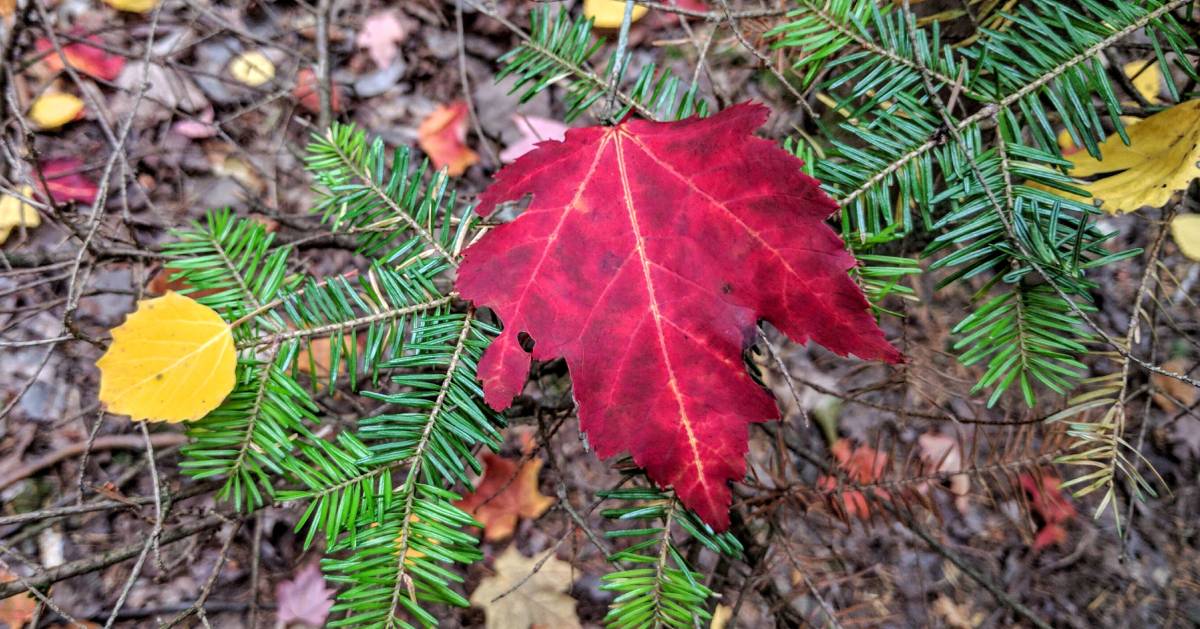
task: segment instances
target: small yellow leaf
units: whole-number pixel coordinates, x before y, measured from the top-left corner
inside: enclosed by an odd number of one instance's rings
[[[1162,75],[1158,63],[1153,59],[1128,62],[1123,67],[1123,71],[1131,80],[1134,87],[1149,104],[1156,104],[1161,102],[1159,96],[1161,88]]]
[[[149,13],[159,4],[159,0],[105,0],[105,3],[117,10],[136,13]]]
[[[1187,257],[1196,261],[1200,261],[1200,214],[1186,214],[1177,216],[1172,220],[1171,229],[1174,240],[1182,253]]]
[[[1137,124],[1126,128],[1131,144],[1126,146],[1118,134],[1110,135],[1099,147],[1103,160],[1097,160],[1083,151],[1064,156],[1074,165],[1068,173],[1075,178],[1101,176],[1093,181],[1080,181],[1074,185],[1089,191],[1095,199],[1101,200],[1103,209],[1113,214],[1138,210],[1141,206],[1160,207],[1166,204],[1175,192],[1186,188],[1200,173],[1197,163],[1200,158],[1200,100],[1192,100],[1177,105],[1146,118]]]
[[[594,26],[598,28],[619,28],[623,21],[626,2],[622,0],[585,0],[583,11],[584,16],[594,20]],[[646,14],[648,7],[638,5],[634,7],[631,20],[636,21]]]
[[[32,104],[28,117],[42,130],[52,130],[57,129],[77,118],[84,107],[84,102],[79,98],[69,93],[45,93],[38,97]]]
[[[130,415],[133,420],[165,421],[174,422],[199,419],[217,407],[235,386],[236,351],[230,326],[213,309],[169,290],[163,297],[139,301],[137,310],[120,326],[112,330],[113,343],[97,363],[101,376],[99,399],[111,413]]]
[[[40,226],[40,216],[34,207],[22,201],[20,197],[13,195],[6,195],[0,198],[0,245],[5,242],[13,229],[23,225],[28,229]],[[20,195],[27,198],[32,198],[33,191],[31,187],[24,186]]]
[[[252,87],[260,86],[274,78],[275,74],[274,64],[261,51],[249,51],[243,53],[234,59],[229,66],[230,74],[238,81],[245,85]]]

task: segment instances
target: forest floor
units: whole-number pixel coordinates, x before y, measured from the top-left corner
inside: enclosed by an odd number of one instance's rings
[[[49,205],[40,227],[14,230],[0,252],[0,581],[23,582],[38,593],[26,608],[22,595],[0,601],[0,622],[33,622],[38,626],[199,624],[196,608],[213,627],[272,626],[290,580],[321,557],[320,543],[307,551],[294,527],[302,509],[285,503],[242,514],[214,496],[213,484],[180,473],[181,426],[136,424],[101,410],[96,365],[108,335],[142,298],[162,289],[160,246],[179,228],[219,207],[262,218],[280,242],[297,243],[303,272],[323,277],[363,266],[352,242],[323,236],[303,158],[308,137],[330,119],[353,122],[391,146],[418,144],[420,123],[441,106],[465,101],[471,115],[467,143],[480,157],[459,179],[461,191],[478,194],[500,166],[499,153],[522,139],[522,119],[562,119],[563,93],[552,89],[523,104],[510,91],[512,79],[496,82],[497,60],[521,41],[509,24],[527,25],[532,2],[495,2],[488,17],[472,1],[410,0],[391,10],[378,1],[217,2],[168,0],[151,14],[120,13],[95,0],[0,0],[0,91],[5,95],[0,193],[12,195],[35,176],[34,163],[66,163],[63,185],[97,185],[107,203]],[[745,563],[719,562],[704,553],[693,557],[738,626],[1034,626],[1194,626],[1200,624],[1200,417],[1193,412],[1197,391],[1131,374],[1127,434],[1162,478],[1157,497],[1131,502],[1127,486],[1118,491],[1119,530],[1110,511],[1093,520],[1096,496],[1073,499],[1058,492],[1056,481],[1081,472],[1051,464],[1063,451],[1065,425],[1039,422],[1064,404],[1047,394],[1033,410],[1008,397],[989,409],[984,395],[970,393],[979,372],[956,363],[950,329],[972,297],[966,282],[935,293],[935,274],[910,280],[920,301],[891,303],[904,317],[883,317],[882,326],[910,360],[898,368],[854,361],[774,335],[753,354],[785,412],[784,421],[752,428],[749,481],[735,488],[735,517],[748,549]],[[600,588],[605,556],[587,533],[604,529],[595,496],[622,476],[587,450],[574,419],[565,366],[544,364],[515,417],[525,417],[509,433],[505,454],[516,456],[530,439],[540,447],[542,493],[566,501],[535,520],[522,520],[511,539],[483,544],[486,561],[469,567],[462,589],[468,593],[491,573],[492,560],[512,543],[526,556],[552,548],[575,572],[568,593],[584,626],[598,626],[612,595]],[[634,26],[629,43],[637,61],[653,58],[690,77],[702,48],[708,52],[701,83],[722,104],[754,98],[776,111],[762,136],[782,139],[799,118],[790,97],[727,32],[706,46],[707,24],[656,12]],[[1197,268],[1168,246],[1160,262],[1179,283],[1156,286],[1154,304],[1134,341],[1139,353],[1191,367],[1197,354],[1194,302]],[[94,35],[125,65],[111,81],[47,68],[38,43],[51,29],[63,45]],[[1115,336],[1127,334],[1144,267],[1135,259],[1099,276],[1097,321]],[[83,117],[53,131],[35,132],[28,104],[49,87],[84,95]],[[885,495],[869,504],[860,495],[832,498],[818,489],[833,446]],[[1152,247],[1167,227],[1153,211],[1140,221],[1106,218],[1103,227],[1120,232],[1112,247]],[[372,401],[338,393],[320,400],[332,433],[371,410]],[[271,79],[253,87],[230,76],[229,60],[247,51],[261,51],[275,66]],[[302,70],[325,69],[340,95],[328,103],[296,90]],[[436,609],[445,626],[483,626],[482,609]],[[752,36],[773,26],[770,16],[743,21]],[[368,20],[389,9],[395,19],[368,29]],[[157,530],[162,541],[143,555],[144,541]],[[1098,356],[1090,366],[1099,375],[1111,366]]]

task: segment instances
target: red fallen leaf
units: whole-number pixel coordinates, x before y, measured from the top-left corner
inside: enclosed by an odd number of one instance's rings
[[[1076,509],[1060,489],[1061,481],[1051,470],[1044,470],[1036,476],[1027,472],[1020,475],[1019,481],[1027,496],[1031,510],[1039,522],[1039,529],[1035,537],[1033,549],[1039,551],[1049,546],[1064,543],[1067,539],[1067,531],[1064,525],[1076,517]]]
[[[63,54],[71,66],[82,73],[107,81],[114,81],[122,71],[126,61],[124,57],[111,54],[94,44],[104,44],[97,35],[86,36],[85,42],[61,43]],[[56,51],[48,38],[43,37],[35,40],[35,50],[44,54],[43,61],[51,72],[63,71],[64,65],[62,59]],[[82,36],[82,29],[72,29],[72,35]]]
[[[437,169],[448,167],[448,175],[459,176],[470,166],[478,162],[479,158],[477,154],[465,145],[465,141],[468,121],[468,111],[466,102],[459,101],[449,105],[441,106],[422,121],[418,129],[418,141],[421,148],[430,158]]]
[[[313,70],[307,67],[301,69],[297,74],[296,84],[292,93],[302,107],[311,113],[319,113],[321,108],[319,85]],[[341,111],[342,103],[341,90],[337,84],[331,84],[330,105],[334,113]]]
[[[882,477],[887,467],[889,459],[888,455],[867,446],[854,447],[851,441],[845,438],[840,438],[830,448],[839,467],[850,481],[863,484],[876,482]],[[834,503],[835,508],[840,508],[849,516],[866,520],[870,517],[869,503],[866,495],[859,490],[845,489],[840,492],[841,504]],[[839,484],[837,477],[830,475],[821,475],[817,481],[817,487],[823,491],[832,494],[837,490]],[[890,494],[882,489],[876,488],[872,491],[875,499],[890,500]]]
[[[501,202],[534,195],[528,210],[513,222],[494,229],[466,251],[456,285],[464,297],[498,312],[505,328],[478,364],[487,403],[498,410],[507,407],[526,381],[530,358],[518,338],[524,332],[534,341],[532,359],[565,357],[571,373],[582,427],[601,458],[627,450],[658,484],[673,486],[682,501],[718,530],[727,528],[730,491],[727,482],[744,476],[749,423],[779,418],[773,398],[750,377],[741,353],[755,341],[757,320],[766,319],[798,343],[813,339],[838,354],[900,362],[902,355],[888,343],[869,312],[867,300],[846,273],[856,262],[824,219],[838,208],[801,169],[801,162],[771,142],[752,136],[769,114],[765,106],[741,103],[709,118],[662,123],[630,119],[617,126],[569,129],[564,142],[546,142],[502,170],[480,199],[479,214],[490,215]]]
[[[85,165],[81,160],[75,157],[52,159],[42,163],[41,168],[46,181],[46,191],[56,203],[66,203],[70,201],[75,201],[85,204],[90,204],[94,202],[99,189],[95,181],[82,174]]]
[[[555,499],[539,492],[538,475],[543,463],[539,458],[530,459],[518,468],[516,461],[491,453],[484,453],[485,473],[475,491],[454,504],[473,516],[484,525],[484,536],[487,541],[497,541],[512,536],[519,518],[537,519],[554,504]]]

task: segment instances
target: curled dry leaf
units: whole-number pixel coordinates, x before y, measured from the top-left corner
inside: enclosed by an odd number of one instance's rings
[[[317,564],[311,563],[297,571],[292,580],[280,582],[276,586],[277,621],[281,627],[294,623],[301,623],[310,627],[323,627],[333,604],[334,590],[328,588]]]
[[[447,168],[449,176],[461,176],[468,167],[478,162],[479,156],[465,145],[468,120],[468,108],[465,102],[459,101],[448,105],[440,106],[431,114],[423,120],[418,129],[418,141],[421,148],[432,161],[436,169]]]
[[[487,629],[530,629],[536,627],[560,629],[577,629],[581,626],[575,608],[577,602],[564,592],[571,586],[573,573],[571,565],[554,557],[552,548],[530,559],[522,555],[512,543],[494,563],[494,575],[483,579],[470,596],[470,603],[484,610]]]
[[[30,120],[41,130],[55,130],[74,120],[78,119],[82,116],[85,105],[81,99],[69,93],[52,92],[42,94],[32,103],[29,113]]]
[[[538,477],[542,464],[541,459],[532,458],[518,468],[516,461],[488,452],[484,455],[485,471],[483,478],[473,492],[454,504],[473,516],[484,525],[485,540],[495,542],[512,536],[519,518],[536,519],[545,513],[554,503],[555,499],[540,493]]]
[[[217,407],[235,386],[236,351],[230,326],[212,309],[175,292],[167,292],[163,297],[139,301],[136,309],[122,325],[112,330],[112,343],[97,363],[101,376],[99,398],[110,413],[130,415],[133,420],[165,421],[174,422],[199,419]]]
[[[1067,540],[1067,531],[1065,525],[1077,516],[1075,507],[1060,489],[1061,481],[1053,471],[1046,469],[1036,475],[1029,473],[1022,473],[1018,479],[1026,494],[1032,514],[1038,527],[1033,546],[1036,552],[1050,546],[1063,543]]]
[[[1200,214],[1177,215],[1172,221],[1171,228],[1173,238],[1182,253],[1191,260],[1200,261]]]
[[[45,192],[57,203],[66,203],[73,201],[85,204],[93,204],[99,191],[98,184],[84,174],[86,168],[84,163],[77,157],[51,159],[41,164],[42,173],[45,178],[46,187]]]
[[[210,104],[200,113],[199,118],[179,120],[172,125],[171,130],[176,133],[190,139],[203,139],[212,137],[217,135],[218,129],[214,123],[214,109]]]
[[[960,512],[965,510],[967,506],[966,497],[970,490],[970,477],[966,474],[960,473],[963,469],[962,451],[959,442],[953,437],[946,434],[929,432],[921,434],[918,438],[918,445],[923,460],[930,470],[935,473],[953,473],[949,478],[949,490],[956,496],[955,503]]]
[[[15,195],[4,195],[0,200],[0,244],[6,242],[12,231],[23,225],[27,230],[39,226],[41,221],[39,214],[33,206],[25,202],[19,197]],[[26,185],[21,191],[21,197],[32,198],[33,189]]]
[[[1154,388],[1152,397],[1155,403],[1166,412],[1173,414],[1179,411],[1181,403],[1184,408],[1191,408],[1200,396],[1200,390],[1187,383],[1174,378],[1156,373],[1152,373],[1150,378]],[[1191,366],[1190,361],[1184,358],[1173,358],[1162,365],[1163,369],[1178,373],[1188,373]]]
[[[35,48],[39,54],[44,55],[43,62],[46,68],[53,73],[64,69],[62,55],[72,67],[82,73],[95,78],[107,81],[113,81],[119,76],[125,64],[125,58],[119,55],[111,54],[103,49],[103,41],[95,35],[85,36],[83,29],[71,29],[72,36],[83,41],[67,43],[60,38],[62,57],[54,48],[52,43],[48,38],[42,37],[35,41]]]
[[[619,28],[623,21],[626,3],[624,0],[585,0],[583,14],[587,17],[592,19],[595,27],[600,28]],[[632,20],[636,21],[643,17],[649,9],[647,7],[638,5],[633,8]]]
[[[1200,100],[1190,100],[1148,117],[1127,129],[1130,145],[1126,146],[1118,134],[1110,135],[1099,147],[1103,159],[1098,160],[1082,151],[1065,156],[1073,165],[1068,174],[1078,178],[1097,177],[1094,181],[1082,181],[1075,184],[1091,193],[1094,198],[1102,201],[1102,208],[1111,213],[1131,212],[1143,207],[1160,207],[1166,204],[1176,192],[1185,189],[1200,173]]]
[[[265,54],[257,50],[252,50],[241,53],[231,61],[228,68],[231,76],[240,83],[252,87],[258,87],[272,80],[275,75],[275,66]]]
[[[838,207],[801,168],[803,163],[771,142],[753,136],[769,115],[764,106],[741,103],[711,117],[664,123],[630,119],[616,126],[570,129],[562,142],[545,142],[500,171],[480,198],[479,215],[490,216],[500,203],[533,196],[528,209],[514,221],[491,230],[466,251],[456,284],[463,297],[498,313],[505,330],[484,353],[478,367],[488,405],[505,409],[524,386],[531,361],[564,357],[570,370],[582,428],[599,456],[607,458],[627,450],[660,486],[673,486],[681,500],[718,531],[728,527],[729,483],[744,476],[749,423],[779,418],[775,400],[747,373],[742,354],[755,340],[758,319],[766,319],[799,344],[811,339],[839,354],[899,362],[903,356],[885,340],[860,289],[846,273],[856,261],[825,220]],[[533,341],[532,357],[521,344],[523,334]]]

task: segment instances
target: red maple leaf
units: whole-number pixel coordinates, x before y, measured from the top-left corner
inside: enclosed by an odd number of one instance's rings
[[[499,203],[533,194],[531,205],[517,220],[492,230],[466,251],[456,284],[463,297],[493,309],[504,322],[504,331],[484,354],[478,369],[488,404],[497,409],[507,408],[526,380],[530,359],[517,337],[524,332],[534,341],[532,359],[565,357],[571,373],[582,427],[599,456],[607,458],[627,450],[659,485],[672,486],[683,502],[717,530],[728,527],[729,484],[744,475],[749,423],[777,419],[780,414],[771,396],[750,377],[741,353],[754,342],[757,321],[765,318],[798,343],[812,339],[839,354],[899,362],[901,354],[888,343],[869,312],[868,302],[846,272],[856,263],[836,233],[823,221],[838,208],[801,169],[801,162],[769,141],[752,136],[769,114],[765,106],[741,103],[709,118],[666,123],[630,120],[616,126],[568,130],[564,142],[545,142],[501,171],[481,197],[479,213],[489,216]]]
[[[94,202],[99,190],[97,183],[84,174],[86,167],[82,160],[77,157],[66,157],[47,160],[41,164],[42,173],[45,178],[44,190],[57,203],[66,203],[70,201],[75,201],[85,204],[90,204]]]
[[[114,81],[120,74],[125,64],[125,58],[119,55],[111,54],[102,48],[103,42],[100,38],[94,35],[83,36],[84,30],[76,28],[71,31],[72,36],[84,38],[84,40],[61,45],[63,55],[71,66],[82,73],[107,81]],[[63,59],[59,55],[48,38],[42,37],[35,41],[35,48],[37,52],[44,55],[44,62],[51,72],[57,72],[64,68]]]

